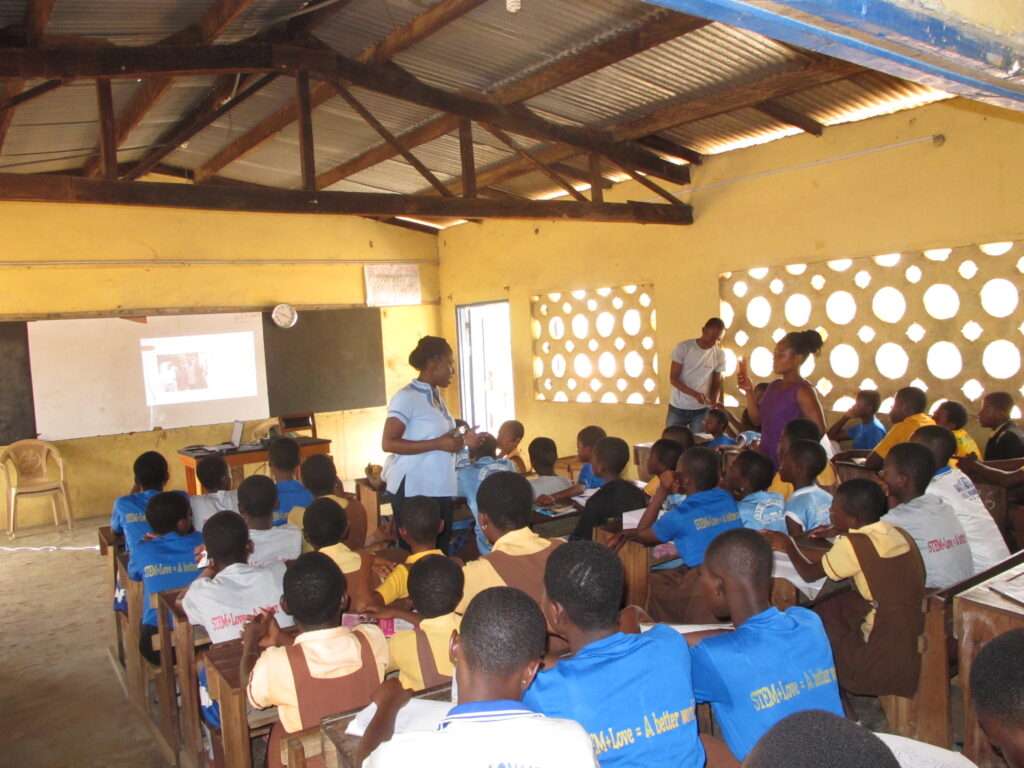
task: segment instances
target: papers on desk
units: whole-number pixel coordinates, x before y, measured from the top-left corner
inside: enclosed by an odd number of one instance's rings
[[[824,578],[809,583],[802,579],[789,558],[785,553],[775,551],[773,555],[774,565],[772,574],[774,578],[781,578],[790,582],[809,599],[814,599],[824,586],[826,579]]]
[[[1024,605],[1024,582],[1019,575],[989,586],[989,589],[1004,597],[1021,605]]]
[[[580,495],[574,496],[573,495],[572,500],[582,506],[586,505],[590,497],[594,495],[600,488],[587,488]]]
[[[541,514],[552,518],[556,518],[572,514],[577,511],[576,506],[561,504],[557,504],[550,507],[534,507],[535,511]]]
[[[622,518],[622,526],[624,530],[637,528],[643,515],[646,510],[643,508],[632,510],[623,513]],[[663,508],[659,510],[657,519],[660,519],[668,510]]]
[[[426,699],[412,698],[397,713],[395,733],[401,733],[411,731],[436,731],[442,719],[446,716],[454,705],[449,701],[438,701]],[[346,729],[346,734],[357,737],[362,737],[376,712],[376,705],[371,703],[352,719]]]

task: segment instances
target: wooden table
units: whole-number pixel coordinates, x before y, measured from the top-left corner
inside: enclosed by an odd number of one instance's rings
[[[356,760],[360,737],[350,736],[344,732],[351,721],[363,708],[358,708],[353,710],[324,718],[321,723],[321,737],[324,768],[356,768]],[[451,701],[451,684],[447,683],[415,693],[413,697],[439,701]]]
[[[114,534],[109,526],[103,526],[98,529],[99,552],[107,561],[107,575],[109,580],[110,592],[106,597],[112,600],[117,587],[118,568],[117,563],[117,554],[124,551],[124,538],[122,534]],[[118,611],[111,611],[112,625],[112,637],[111,656],[112,660],[123,667],[125,663],[123,630],[121,617],[122,613]]]
[[[268,451],[266,447],[259,450],[233,450],[222,453],[214,454],[203,451],[194,451],[178,450],[180,462],[184,465],[186,476],[186,489],[190,495],[197,495],[199,491],[196,480],[196,467],[199,461],[211,455],[220,455],[225,461],[234,474],[236,469],[240,470],[246,464],[254,464],[265,463],[268,458]],[[306,437],[294,437],[300,448],[300,460],[310,455],[320,453],[327,454],[330,450],[331,441],[329,439]]]
[[[367,530],[368,534],[379,528],[380,509],[382,502],[381,498],[383,491],[376,488],[365,478],[360,478],[355,481],[356,485],[355,493],[358,501],[362,504],[366,511],[367,515]]]
[[[980,768],[1004,768],[1005,764],[992,748],[979,725],[970,699],[969,684],[972,663],[978,651],[986,642],[1009,630],[1024,627],[1024,606],[1008,599],[991,590],[989,586],[1020,577],[1024,580],[1024,563],[1009,569],[973,588],[963,592],[954,598],[953,611],[954,631],[959,643],[959,674],[964,697],[964,754]]]
[[[647,469],[647,461],[653,445],[653,442],[633,444],[633,461],[636,466],[638,479],[644,482],[649,482],[652,476]]]

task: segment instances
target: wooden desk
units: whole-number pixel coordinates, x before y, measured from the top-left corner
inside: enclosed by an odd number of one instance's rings
[[[351,721],[363,708],[360,708],[324,718],[321,723],[322,752],[324,768],[356,768],[356,759],[360,738],[347,735],[345,731]],[[415,693],[413,697],[439,701],[451,701],[451,684],[447,683]]]
[[[381,498],[382,492],[373,487],[366,478],[360,478],[355,481],[356,485],[355,493],[358,501],[362,504],[366,511],[367,515],[367,534],[371,533],[379,527],[380,509],[382,502]]]
[[[861,464],[850,461],[840,461],[832,463],[840,483],[850,479],[859,478],[866,478],[878,481],[878,476],[877,471],[867,469]]]
[[[247,713],[245,689],[248,681],[241,681],[238,668],[244,650],[241,641],[232,641],[212,645],[208,650],[205,659],[210,697],[219,702],[224,755],[226,768],[252,768],[252,761],[250,741],[253,729],[271,726],[277,719],[277,709],[255,710],[251,718]]]
[[[241,469],[245,464],[262,463],[267,461],[269,451],[265,448],[260,450],[251,450],[247,451],[235,450],[220,454],[209,454],[205,452],[191,452],[183,450],[178,451],[179,459],[185,468],[187,492],[191,495],[197,495],[199,491],[196,480],[196,467],[199,461],[210,455],[220,455],[234,472],[236,468]],[[304,437],[294,437],[300,448],[300,460],[317,453],[329,454],[331,441],[327,439]]]
[[[1024,606],[1003,597],[990,589],[990,585],[1020,577],[1024,578],[1024,564],[1020,564],[956,596],[953,605],[954,630],[959,642],[959,674],[964,697],[964,755],[980,768],[1004,768],[1006,763],[994,752],[979,725],[970,699],[969,684],[972,663],[978,651],[985,643],[1008,630],[1024,627]]]
[[[98,529],[99,550],[101,555],[106,558],[110,592],[106,597],[112,599],[117,587],[117,578],[118,574],[117,559],[118,552],[123,551],[124,541],[123,534],[114,534],[109,526],[103,526]],[[125,663],[123,629],[121,617],[122,613],[118,611],[111,611],[112,627],[112,634],[111,659],[123,668]]]
[[[650,547],[633,540],[626,540],[617,553],[623,567],[625,583],[625,606],[636,605],[646,610],[649,582],[650,558]],[[622,531],[621,519],[620,521],[593,528],[592,538],[595,542],[605,544],[614,536]]]

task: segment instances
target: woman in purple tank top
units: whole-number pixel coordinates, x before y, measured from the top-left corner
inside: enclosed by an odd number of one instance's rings
[[[819,353],[824,343],[820,334],[814,330],[789,332],[775,347],[773,361],[773,371],[782,377],[772,381],[759,401],[756,397],[747,370],[745,360],[741,360],[738,372],[738,385],[747,398],[747,412],[751,421],[761,429],[760,451],[769,457],[777,470],[779,465],[778,447],[783,429],[791,420],[805,418],[817,423],[823,435],[826,430],[823,412],[813,387],[801,377],[799,370],[809,355]]]

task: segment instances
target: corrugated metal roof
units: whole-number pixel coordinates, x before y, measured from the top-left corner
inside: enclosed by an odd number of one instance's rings
[[[519,14],[507,13],[504,0],[489,0],[396,56],[397,63],[427,82],[449,90],[473,89],[490,92],[667,13],[664,8],[633,0],[525,0]],[[657,46],[530,100],[528,106],[551,121],[600,128],[620,124],[669,103],[722,92],[793,66],[804,54],[760,36],[713,22],[689,34]],[[19,107],[0,156],[0,166],[24,173],[79,168],[99,143],[95,91],[91,80],[66,85]],[[57,0],[47,33],[104,37],[120,45],[152,44],[199,20],[214,0]],[[949,95],[877,73],[867,73],[777,99],[784,105],[829,126],[926,104]],[[355,56],[432,7],[437,0],[352,0],[316,29],[315,34],[345,55]],[[295,98],[294,81],[285,75],[241,104],[170,154],[163,162],[193,170]],[[708,155],[788,136],[799,131],[753,109],[742,109],[666,130],[660,135]],[[313,113],[316,168],[321,173],[383,143],[379,134],[339,98],[332,98]],[[221,169],[219,177],[288,188],[300,185],[297,126],[292,124],[245,156]],[[207,95],[215,77],[180,77],[130,134],[118,154],[122,162],[142,156],[159,137]],[[331,189],[409,193],[427,190],[426,180],[400,156],[337,182]],[[399,136],[437,116],[432,110],[355,88],[354,94],[388,130]],[[257,0],[220,35],[219,42],[234,42],[256,33],[302,7],[307,0]],[[462,171],[457,136],[451,133],[411,151],[442,180],[455,179]],[[507,161],[514,153],[481,127],[473,126],[477,168]],[[535,197],[550,195],[556,188],[543,174],[531,172],[495,185],[514,194]],[[22,23],[26,0],[0,0],[0,25]],[[115,110],[121,113],[139,85],[132,81],[114,81]],[[513,137],[527,150],[540,143],[528,137]],[[584,173],[586,161],[575,157],[567,161]]]
[[[512,14],[505,10],[504,2],[490,2],[472,11],[397,57],[396,62],[427,82],[448,89],[493,90],[496,85],[560,56],[567,50],[633,27],[643,20],[663,13],[661,9],[631,0],[561,0],[554,2],[527,0],[518,13]]]

